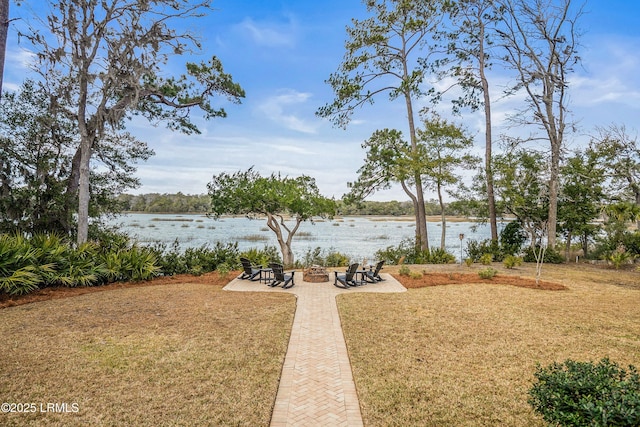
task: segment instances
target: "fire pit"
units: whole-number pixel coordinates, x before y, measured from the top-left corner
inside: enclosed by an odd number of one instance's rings
[[[307,269],[303,271],[303,280],[306,282],[318,283],[321,282],[329,282],[329,275],[324,267],[316,265],[313,265]]]

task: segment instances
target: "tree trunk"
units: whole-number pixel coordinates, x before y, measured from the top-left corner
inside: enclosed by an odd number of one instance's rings
[[[492,128],[491,103],[488,80],[485,73],[485,51],[484,47],[485,33],[485,26],[480,18],[479,51],[478,59],[479,61],[479,73],[483,93],[485,124],[485,173],[488,210],[492,241],[498,242],[497,219],[495,200],[494,182],[492,168]]]
[[[640,207],[640,191],[636,191],[635,197],[636,203],[637,206]],[[640,231],[640,215],[636,220],[636,230],[639,231]]]
[[[2,94],[3,78],[6,49],[9,21],[9,0],[0,0],[0,98]]]
[[[428,251],[429,249],[426,219],[426,213],[424,200],[422,180],[420,172],[416,171],[414,176],[416,191],[415,190],[416,224],[416,246],[419,246],[422,251]],[[411,146],[413,155],[417,152],[417,140],[412,102],[410,93],[405,92],[405,97]],[[408,68],[405,60],[404,67],[405,77],[408,77]]]
[[[437,190],[440,208],[441,210],[441,236],[440,249],[443,250],[445,249],[446,239],[446,221],[445,208],[441,191],[440,182],[437,185]]]
[[[90,174],[91,141],[86,141],[84,137],[81,143],[81,156],[79,172],[78,199],[78,219],[77,242],[80,245],[86,242],[88,238],[88,225],[89,211],[90,191],[89,172]]]
[[[549,198],[548,221],[548,246],[553,249],[555,249],[556,243],[557,219],[558,196],[559,192],[559,174],[560,152],[560,143],[555,143],[552,147],[551,166],[549,184]]]
[[[284,237],[281,225],[284,226],[281,220],[280,224],[273,214],[267,212],[267,225],[275,234],[281,251],[284,267],[290,267],[294,265],[294,256],[291,247],[292,238],[299,226],[301,221],[298,221],[292,232],[287,229],[288,235],[286,239]]]
[[[567,239],[565,249],[565,263],[569,263],[570,252],[572,239],[572,235],[571,232],[568,232],[567,235]]]

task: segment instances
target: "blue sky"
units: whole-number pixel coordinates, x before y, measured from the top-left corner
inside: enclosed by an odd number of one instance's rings
[[[203,55],[190,60],[204,60],[215,54],[248,94],[241,105],[225,105],[229,117],[206,122],[196,118],[203,134],[188,136],[149,126],[141,121],[132,122],[129,130],[153,148],[157,155],[137,168],[143,184],[135,193],[206,193],[206,185],[214,174],[244,170],[254,165],[263,174],[278,172],[292,176],[306,174],[315,178],[322,193],[339,198],[347,189],[347,181],[354,181],[365,156],[361,144],[377,128],[392,127],[404,130],[406,120],[401,106],[389,104],[384,96],[378,99],[375,105],[358,110],[347,130],[335,128],[327,121],[316,117],[315,110],[333,99],[332,91],[324,81],[336,69],[344,54],[345,28],[352,18],[364,18],[367,10],[359,0],[302,1],[298,0],[214,0],[215,11],[207,17],[192,23],[192,29],[202,37]],[[588,0],[580,25],[585,32],[582,41],[582,64],[571,77],[570,108],[578,126],[578,132],[568,137],[568,148],[574,148],[586,143],[595,126],[606,126],[612,123],[625,124],[628,130],[636,131],[640,126],[640,2],[633,0]],[[24,44],[18,44],[14,26],[10,35],[5,73],[5,90],[17,89],[28,71],[27,62],[30,56]],[[506,132],[501,118],[518,106],[519,97],[494,102],[496,133]],[[482,152],[481,116],[465,114],[454,119],[476,136],[478,153]],[[408,200],[400,188],[395,188],[373,195],[372,200]],[[11,17],[26,16],[30,13],[29,6],[17,7],[12,4]],[[505,76],[496,74],[496,82],[504,82]],[[500,90],[498,83],[495,88],[497,100]],[[439,109],[446,113],[448,106],[443,105]]]

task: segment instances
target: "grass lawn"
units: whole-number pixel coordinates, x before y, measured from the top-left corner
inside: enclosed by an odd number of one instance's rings
[[[544,426],[543,421],[529,408],[527,392],[531,385],[537,362],[543,365],[568,358],[584,361],[597,361],[606,356],[624,366],[629,364],[640,365],[640,273],[596,269],[589,266],[545,266],[541,278],[565,285],[566,290],[541,290],[501,285],[498,276],[491,283],[447,285],[410,289],[404,294],[343,294],[337,298],[365,425],[374,426]],[[441,271],[473,273],[485,267],[435,266],[413,266],[412,270]],[[533,277],[535,265],[527,265],[508,271],[494,263],[500,274]],[[393,273],[393,266],[384,270]]]
[[[183,278],[181,283],[118,289],[0,309],[0,335],[3,341],[0,353],[0,395],[2,402],[35,403],[38,413],[0,413],[0,425],[106,426],[215,425],[268,425],[270,418],[295,310],[295,299],[292,295],[265,293],[240,293],[223,291],[215,275],[207,278]],[[39,412],[48,403],[68,403],[68,413]]]
[[[0,413],[0,425],[110,425],[229,425],[268,426],[295,311],[295,298],[289,294],[224,292],[221,285],[229,281],[212,274],[199,277],[176,277],[153,282],[151,286],[112,285],[102,288],[44,291],[21,299],[0,301],[0,333],[3,339],[0,355],[0,401],[31,404],[66,403],[70,413]],[[542,278],[564,290],[540,290],[501,284],[510,281],[499,276],[534,277],[533,264],[508,271],[494,263],[499,275],[490,282],[419,287],[428,283],[429,273],[438,272],[460,281],[464,272],[475,278],[482,266],[411,266],[414,271],[426,270],[424,280],[400,278],[413,288],[402,294],[346,293],[337,298],[365,424],[369,426],[543,426],[542,422],[527,405],[527,395],[536,365],[569,359],[596,361],[606,356],[623,365],[640,365],[640,272],[603,270],[585,266],[544,266]],[[399,267],[385,267],[385,272],[396,273]],[[38,302],[10,307],[28,300]]]

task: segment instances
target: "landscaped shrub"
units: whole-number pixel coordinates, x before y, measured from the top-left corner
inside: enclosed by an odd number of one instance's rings
[[[473,259],[469,258],[465,258],[464,261],[464,262],[467,267],[471,267],[472,266],[474,262]]]
[[[401,259],[404,263],[411,264],[441,264],[452,263],[456,260],[455,256],[440,248],[434,248],[430,251],[423,251],[417,246],[413,240],[409,239],[403,239],[398,246],[389,246],[385,249],[377,251],[375,255],[378,260],[384,260],[386,264],[395,265],[400,264]]]
[[[564,259],[560,253],[552,248],[548,247],[545,251],[543,262],[545,263],[558,264],[563,263]],[[529,246],[525,250],[524,256],[523,258],[524,262],[531,262],[536,263],[536,257],[533,248]]]
[[[36,262],[36,253],[22,236],[3,234],[0,237],[0,291],[13,295],[18,295],[27,293],[37,289],[42,280],[38,272],[38,266]]]
[[[563,426],[640,426],[640,378],[634,366],[629,366],[628,371],[621,368],[615,363],[606,358],[595,364],[588,362],[579,362],[568,360],[561,364],[555,363],[543,368],[539,366],[535,373],[536,380],[529,392],[529,403],[549,424]]]
[[[480,278],[485,279],[491,279],[497,274],[497,270],[494,269],[490,267],[489,267],[479,271],[478,270],[478,274]]]
[[[503,265],[508,269],[511,269],[522,264],[523,260],[522,258],[514,255],[507,255],[503,261]]]
[[[491,265],[491,264],[493,261],[494,257],[492,253],[486,253],[479,257],[479,262],[484,265]]]
[[[153,252],[156,258],[161,274],[168,276],[179,274],[193,274],[197,275],[216,270],[219,265],[225,263],[232,269],[239,269],[241,265],[239,261],[240,254],[238,250],[237,243],[231,243],[223,244],[217,241],[215,246],[211,247],[204,245],[198,248],[188,248],[182,251],[178,242],[176,239],[169,250],[165,243],[156,243],[150,248]],[[264,251],[255,249],[247,252],[250,257],[258,258],[262,258]],[[276,251],[274,247],[270,252]]]
[[[423,273],[418,271],[410,271],[409,273],[409,277],[412,279],[420,279],[423,277]]]
[[[620,246],[608,256],[608,260],[613,264],[616,269],[619,269],[622,265],[627,263],[635,257],[631,253],[627,252],[624,246]]]
[[[411,272],[410,268],[406,265],[402,265],[399,269],[399,274],[403,276],[408,276],[412,273]]]
[[[500,234],[500,248],[503,255],[517,255],[521,250],[527,239],[527,235],[523,230],[520,223],[516,221],[512,221],[507,224]]]
[[[384,260],[386,264],[392,265],[396,265],[400,264],[400,259],[409,264],[414,264],[416,249],[415,242],[410,239],[403,239],[398,246],[388,246],[387,248],[379,250],[375,253],[375,257],[379,260]]]
[[[348,266],[350,262],[350,258],[346,255],[336,251],[332,251],[328,253],[325,259],[325,266],[330,267],[341,267]]]
[[[455,256],[443,249],[439,248],[433,248],[430,253],[427,263],[432,264],[447,264],[454,263],[456,260]]]
[[[266,246],[262,249],[253,248],[239,254],[244,257],[250,260],[252,265],[260,265],[264,267],[267,267],[269,263],[283,263],[279,252],[276,247],[272,246]]]
[[[472,259],[475,262],[480,262],[481,257],[486,254],[491,254],[493,259],[494,260],[499,262],[503,260],[504,256],[502,249],[500,247],[499,243],[490,239],[487,239],[479,242],[475,240],[468,240],[467,245],[466,252],[468,257]]]
[[[308,268],[309,266],[316,265],[328,267],[342,267],[350,265],[350,258],[346,255],[336,251],[332,247],[327,254],[321,247],[317,247],[313,250],[309,249],[305,255],[301,260],[297,260],[295,264],[295,268]]]

